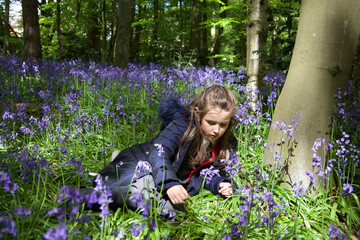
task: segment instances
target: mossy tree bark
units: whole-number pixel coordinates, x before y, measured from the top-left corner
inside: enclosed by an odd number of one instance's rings
[[[248,27],[247,30],[247,53],[246,64],[247,74],[249,78],[248,80],[247,87],[248,88],[253,90],[251,96],[252,109],[255,111],[256,109],[256,102],[258,95],[255,91],[261,89],[262,81],[266,74],[265,62],[266,50],[267,29],[268,25],[268,0],[251,0],[251,8]]]
[[[360,1],[346,0],[342,1],[334,0],[303,0],[302,2],[297,36],[293,54],[285,84],[276,106],[272,122],[283,121],[289,125],[297,116],[297,112],[301,112],[300,121],[296,127],[300,131],[295,131],[292,141],[288,136],[285,140],[284,130],[275,129],[271,127],[267,142],[271,151],[265,150],[263,160],[264,164],[274,168],[274,153],[282,155],[279,173],[292,184],[302,182],[302,186],[310,192],[318,187],[320,182],[320,177],[315,174],[321,170],[313,166],[313,146],[316,139],[330,140],[331,124],[330,116],[333,111],[333,106],[336,102],[334,96],[340,87],[344,87],[348,79],[360,30],[360,19],[358,14],[360,10]],[[318,150],[317,155],[321,156],[322,168],[326,165],[326,152],[322,148]],[[309,177],[304,172],[314,172],[315,184],[312,185]]]

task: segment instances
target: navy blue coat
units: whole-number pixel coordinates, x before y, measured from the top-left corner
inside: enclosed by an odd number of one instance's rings
[[[182,162],[185,158],[187,152],[192,141],[185,143],[182,147],[179,154],[179,161],[177,161],[177,154],[179,147],[180,141],[189,124],[189,115],[186,109],[177,103],[168,100],[160,106],[160,116],[165,112],[166,117],[159,133],[155,138],[148,142],[132,146],[121,151],[117,157],[106,167],[100,172],[106,184],[113,188],[120,186],[129,186],[134,179],[134,175],[138,161],[146,161],[151,165],[153,177],[156,185],[159,189],[163,186],[163,190],[167,189],[172,186],[181,184],[176,174],[180,167]],[[187,186],[188,195],[196,195],[200,190],[204,179],[199,170],[193,174]],[[218,194],[220,182],[230,182],[230,179],[223,176],[214,176],[209,184],[204,183],[204,188],[209,190],[214,194]],[[229,140],[229,144],[233,150],[230,153],[230,159],[234,156],[237,144],[236,138],[232,134]],[[160,157],[156,145],[161,145],[165,152]],[[212,164],[217,170],[224,167],[218,162]],[[146,173],[140,173],[138,176],[139,178]],[[122,165],[118,165],[121,161]],[[203,168],[210,167],[209,165]]]

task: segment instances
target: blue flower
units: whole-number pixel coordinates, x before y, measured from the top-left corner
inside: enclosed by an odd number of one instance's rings
[[[343,185],[343,191],[341,195],[344,197],[347,197],[352,191],[353,193],[353,186],[352,188],[351,184],[347,183]]]
[[[47,231],[45,235],[42,236],[47,240],[66,240],[68,235],[68,231],[65,227],[64,225],[61,225],[56,227],[55,232],[54,231],[52,228]]]

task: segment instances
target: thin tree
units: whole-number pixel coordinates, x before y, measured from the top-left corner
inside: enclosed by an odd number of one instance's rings
[[[38,7],[38,0],[22,0],[23,29],[24,30],[23,37],[23,42],[22,57],[25,61],[30,58],[34,59],[38,59],[42,57],[41,47],[40,34],[39,22]]]
[[[325,159],[327,152],[321,140],[322,146],[316,153],[322,159],[316,158],[317,167],[321,162],[321,168],[313,167],[314,152],[312,149],[317,139],[323,139],[329,143],[331,130],[331,122],[330,117],[333,111],[333,106],[336,102],[334,96],[339,88],[343,88],[346,84],[354,57],[358,38],[360,31],[360,1],[345,0],[341,1],[333,0],[302,0],[298,30],[294,50],[285,84],[277,103],[272,122],[272,127],[276,123],[283,121],[290,126],[280,131],[276,128],[271,127],[267,142],[270,150],[265,152],[263,158],[265,165],[276,168],[286,180],[292,184],[298,184],[309,190],[316,189],[320,181],[319,171],[325,171],[326,163]],[[301,113],[300,120],[296,126],[294,119],[299,117],[298,112]],[[292,135],[291,139],[283,134],[285,130],[288,135]],[[313,180],[306,173],[315,175]],[[293,132],[292,127],[300,130]],[[277,164],[273,161],[275,155]],[[282,154],[282,158],[277,157]]]
[[[4,38],[3,49],[2,53],[3,55],[7,55],[9,47],[10,28],[9,21],[10,2],[10,1],[11,0],[5,0],[5,11],[4,28]]]
[[[251,8],[248,27],[247,30],[247,51],[246,66],[248,78],[247,88],[251,90],[251,104],[254,111],[256,110],[256,105],[255,103],[258,97],[257,90],[261,89],[263,78],[265,77],[266,73],[265,63],[266,49],[267,30],[268,24],[268,0],[252,0],[251,4]]]
[[[222,36],[224,29],[222,25],[220,24],[218,27],[216,40],[215,41],[213,47],[212,45],[212,49],[211,56],[215,56],[220,53],[221,43]],[[228,4],[228,0],[222,0],[223,6],[220,9],[220,14],[219,15],[220,19],[225,19],[227,14],[226,7],[227,9]],[[214,58],[214,57],[209,60],[209,64],[212,65],[216,65],[217,61],[217,58]],[[221,9],[223,7],[225,8],[223,9]]]
[[[130,15],[130,0],[119,0],[119,6],[117,22],[116,44],[115,49],[115,55],[114,64],[119,67],[122,68],[126,68],[129,60],[129,50],[130,20],[131,16]]]
[[[157,49],[158,37],[159,19],[159,0],[154,0],[153,4],[153,17],[154,25],[152,33],[152,37],[150,49],[151,53],[151,59],[152,61],[156,61],[157,57]]]
[[[106,55],[107,37],[107,29],[106,12],[106,0],[102,0],[102,9],[101,14],[102,22],[101,39],[101,50],[100,48],[101,56],[101,60],[102,64],[105,64],[106,62]]]
[[[190,54],[194,54],[194,56],[197,62],[199,59],[200,49],[200,45],[201,37],[200,39],[201,33],[200,27],[201,17],[201,12],[200,14],[201,8],[201,4],[199,0],[194,0],[193,3],[190,32],[189,45]]]
[[[90,25],[87,34],[90,49],[92,50],[91,57],[94,58],[99,58],[100,54],[99,55],[100,49],[100,40],[101,30],[99,20],[99,11],[97,11],[97,8],[99,4],[97,0],[90,0],[88,1],[89,13],[89,21]]]
[[[57,0],[56,3],[56,25],[57,37],[59,48],[60,57],[63,58],[64,58],[65,54],[65,50],[63,42],[61,26],[61,4],[60,6],[61,0]]]

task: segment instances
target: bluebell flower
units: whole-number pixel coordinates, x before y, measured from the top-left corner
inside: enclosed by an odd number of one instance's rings
[[[153,220],[152,218],[151,223],[149,227],[150,234],[152,232],[153,232],[157,225],[156,226],[156,222],[154,218]]]
[[[347,197],[352,191],[353,193],[353,187],[350,185],[352,184],[346,183],[343,185],[343,191],[341,195],[344,197]]]
[[[17,236],[17,231],[15,223],[10,217],[6,217],[3,213],[0,213],[0,237],[1,237],[3,233],[8,233],[15,237]]]
[[[23,215],[27,216],[31,214],[32,211],[27,209],[27,208],[23,206],[22,208],[18,207],[16,207],[16,211],[18,215]]]
[[[154,144],[154,146],[156,146],[158,152],[158,156],[160,156],[161,157],[165,152],[161,144]]]
[[[139,161],[137,165],[137,171],[140,173],[150,173],[152,172],[152,168],[150,164],[146,161]]]
[[[68,231],[65,227],[64,225],[61,225],[56,227],[55,231],[51,228],[47,231],[45,235],[42,236],[47,240],[66,240],[68,235]]]
[[[7,192],[11,192],[9,193],[13,194],[17,191],[18,187],[16,183],[13,182],[10,176],[7,172],[0,171],[0,184],[4,189]]]
[[[117,229],[114,231],[114,235],[116,239],[124,239],[126,235],[123,228],[119,228],[121,229]]]
[[[202,169],[200,172],[201,177],[202,176],[206,176],[206,180],[205,178],[207,184],[210,184],[211,180],[216,176],[220,176],[220,170],[216,169],[213,168],[215,167],[211,165],[209,168]]]

